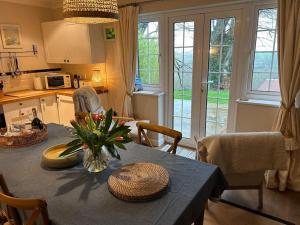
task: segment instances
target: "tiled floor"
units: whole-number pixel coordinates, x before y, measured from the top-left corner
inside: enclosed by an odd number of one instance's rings
[[[205,213],[205,220],[204,225],[277,225],[282,223],[276,222],[235,207],[222,203],[217,203],[209,202],[209,209]],[[296,225],[300,225],[300,192],[296,192],[288,191],[283,193],[274,190],[264,189],[264,207],[262,211],[263,212],[282,219],[295,223]],[[225,191],[222,197],[227,200],[256,210],[257,204],[257,191],[253,190],[237,190],[235,191]],[[195,157],[195,151],[182,147],[178,147],[177,154],[181,156],[194,159]]]

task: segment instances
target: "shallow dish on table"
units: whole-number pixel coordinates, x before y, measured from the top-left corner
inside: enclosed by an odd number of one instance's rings
[[[75,154],[67,157],[64,157],[60,158],[59,155],[61,153],[67,149],[67,148],[66,144],[61,144],[49,148],[44,151],[43,150],[42,161],[43,165],[50,168],[54,168],[59,169],[71,167],[77,165],[80,161],[80,156],[79,154]]]

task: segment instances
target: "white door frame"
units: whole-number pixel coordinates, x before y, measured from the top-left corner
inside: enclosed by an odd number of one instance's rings
[[[179,143],[184,146],[195,147],[194,138],[205,137],[206,113],[207,91],[207,86],[202,85],[202,82],[207,82],[208,74],[209,47],[210,31],[210,20],[213,19],[231,17],[235,17],[234,44],[233,55],[232,63],[233,61],[232,70],[230,92],[230,96],[228,118],[228,132],[234,131],[235,126],[236,104],[235,100],[237,97],[239,92],[238,85],[238,66],[239,38],[241,19],[241,10],[228,10],[221,12],[218,10],[215,12],[209,12],[201,13],[185,16],[186,15],[178,16],[170,16],[168,19],[169,33],[169,42],[168,47],[169,51],[168,68],[168,91],[169,95],[168,98],[167,125],[172,128],[173,120],[173,75],[174,39],[174,23],[179,22],[194,21],[195,25],[194,38],[193,78],[192,91],[192,118],[191,139],[184,139]]]
[[[169,68],[168,81],[169,79],[168,86],[169,99],[168,104],[168,115],[167,122],[169,127],[172,127],[173,123],[173,106],[174,104],[173,91],[174,63],[173,65],[174,57],[174,23],[179,22],[185,22],[194,21],[194,39],[193,62],[193,68],[192,91],[192,102],[196,102],[195,100],[200,98],[200,91],[197,86],[197,83],[199,83],[201,63],[202,61],[202,56],[201,51],[198,50],[202,48],[203,39],[203,35],[196,35],[198,34],[202,34],[204,23],[204,16],[201,14],[193,14],[195,15],[181,16],[175,16],[169,17],[168,23],[169,25],[169,43],[168,47],[169,51],[169,58],[168,62]],[[198,115],[198,109],[200,106],[200,102],[198,103],[192,104],[192,112],[191,110],[193,120],[191,126],[191,139],[182,138],[181,144],[187,146],[194,147],[193,136],[198,134],[200,131],[200,117],[196,115]]]
[[[208,75],[209,57],[210,33],[210,23],[211,19],[225,18],[230,17],[235,17],[234,39],[232,61],[232,72],[231,76],[229,102],[228,110],[228,114],[227,131],[232,133],[235,129],[236,115],[236,109],[237,107],[236,100],[239,94],[238,71],[239,60],[238,53],[239,53],[240,39],[241,11],[239,10],[228,10],[221,12],[213,12],[205,14],[205,22],[204,31],[208,31],[205,36],[203,46],[204,46],[203,51],[204,56],[203,56],[202,78],[201,82],[203,93],[201,96],[201,101],[203,104],[200,108],[200,121],[203,121],[200,124],[200,137],[205,137],[206,121],[207,99],[208,90],[207,89],[207,85],[202,85],[202,83],[207,83]]]

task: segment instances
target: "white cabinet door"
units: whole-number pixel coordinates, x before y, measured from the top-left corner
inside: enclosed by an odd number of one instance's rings
[[[65,23],[61,21],[55,21],[53,22],[47,22],[42,24],[44,43],[47,61],[49,63],[65,63],[67,62],[68,52],[67,54],[68,48],[66,44],[67,40],[66,41],[65,28]]]
[[[58,124],[60,123],[59,119],[58,108],[57,99],[56,95],[51,95],[53,96],[48,96],[40,98],[41,109],[42,115],[42,120],[45,124],[54,123]]]
[[[74,105],[72,97],[68,96],[58,95],[58,108],[59,112],[60,124],[64,125],[65,126],[71,126],[70,122],[71,120],[75,120],[75,114]]]
[[[66,38],[68,42],[68,57],[69,63],[74,64],[87,64],[91,63],[92,59],[91,58],[91,50],[89,34],[89,29],[88,25],[84,24],[72,24],[70,23],[65,25],[66,29],[65,28]]]
[[[49,63],[54,63],[81,64],[86,64],[105,63],[105,49],[103,37],[103,33],[102,26],[98,24],[97,25],[77,24],[68,23],[64,21],[54,21],[50,22],[46,22],[42,24],[43,35],[47,61]]]

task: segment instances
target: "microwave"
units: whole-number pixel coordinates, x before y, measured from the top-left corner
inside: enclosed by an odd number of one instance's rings
[[[71,76],[67,74],[52,74],[50,75],[46,75],[45,78],[45,83],[46,89],[57,89],[70,88],[72,87],[71,80]]]

